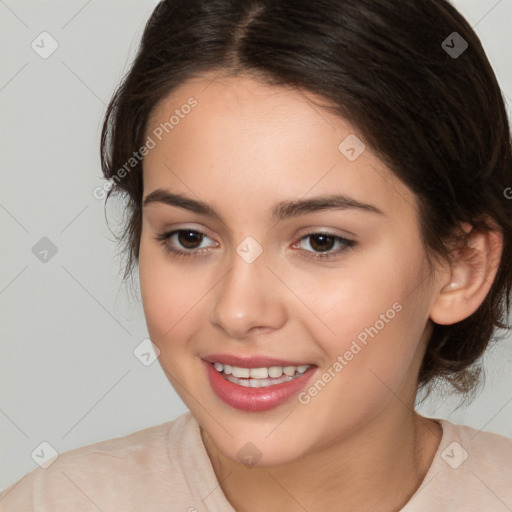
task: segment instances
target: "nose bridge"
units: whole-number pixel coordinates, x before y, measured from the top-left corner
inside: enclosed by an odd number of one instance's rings
[[[258,328],[277,329],[285,322],[285,308],[279,297],[276,279],[267,267],[267,260],[261,253],[255,257],[255,253],[250,241],[245,244],[241,243],[231,260],[231,267],[217,288],[212,311],[212,323],[223,330],[232,338],[242,338],[248,334],[251,329]]]

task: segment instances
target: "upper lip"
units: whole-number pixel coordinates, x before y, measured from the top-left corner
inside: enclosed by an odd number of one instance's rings
[[[227,364],[231,366],[246,368],[254,368],[278,366],[278,367],[295,366],[300,366],[311,363],[293,361],[264,356],[239,356],[228,354],[212,354],[201,358],[205,361],[211,363],[218,362],[222,364]]]

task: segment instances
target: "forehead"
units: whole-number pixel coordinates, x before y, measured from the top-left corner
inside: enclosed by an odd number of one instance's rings
[[[414,195],[363,142],[363,138],[353,126],[332,111],[325,109],[328,100],[299,89],[266,84],[247,76],[221,77],[204,75],[184,83],[165,98],[153,111],[146,126],[146,136],[154,139],[155,146],[144,159],[144,194],[161,187],[196,195],[213,204],[220,204],[227,199],[234,205],[236,198],[241,198],[240,206],[260,208],[265,200],[270,202],[316,194],[343,193],[360,200],[374,199],[374,203],[382,210],[410,211],[416,207]]]

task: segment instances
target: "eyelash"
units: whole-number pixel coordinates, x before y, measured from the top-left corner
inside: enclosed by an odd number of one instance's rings
[[[180,229],[175,231],[165,232],[157,235],[155,239],[163,245],[164,249],[174,257],[197,257],[202,255],[206,252],[210,252],[211,251],[198,249],[188,250],[181,250],[171,247],[168,243],[169,239],[176,234],[182,233],[184,232],[202,235],[207,238],[210,238],[204,233],[197,230]],[[315,253],[311,251],[302,251],[313,255],[307,256],[307,257],[314,260],[327,260],[333,258],[350,249],[356,245],[355,241],[331,234],[319,231],[306,234],[298,242],[292,245],[297,246],[301,241],[313,236],[323,235],[334,238],[334,241],[342,244],[341,248],[334,252],[329,252]]]

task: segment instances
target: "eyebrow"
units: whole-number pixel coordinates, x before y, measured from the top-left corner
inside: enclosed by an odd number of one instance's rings
[[[355,209],[376,214],[385,215],[383,211],[371,204],[358,201],[343,194],[332,194],[310,198],[280,202],[272,209],[272,219],[276,221],[281,221],[285,219],[319,211],[328,210],[340,210]],[[157,203],[178,207],[203,215],[212,217],[222,221],[221,216],[208,204],[202,201],[190,198],[178,193],[173,193],[163,189],[156,189],[144,198],[143,203],[143,207]]]

